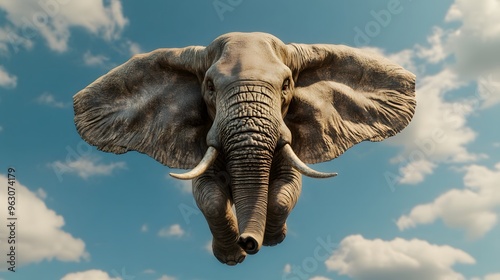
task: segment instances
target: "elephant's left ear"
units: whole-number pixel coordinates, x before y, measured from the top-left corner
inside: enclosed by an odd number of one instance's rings
[[[90,144],[101,150],[118,154],[133,150],[147,154],[165,165],[176,168],[194,168],[202,158],[206,150],[206,135],[211,125],[201,93],[200,76],[206,69],[205,47],[187,47],[176,49],[159,49],[149,53],[138,55],[101,77],[74,96],[75,124],[80,135]]]
[[[292,133],[292,147],[299,158],[308,163],[316,163],[330,160],[337,157],[353,145],[365,140],[380,141],[397,133],[407,126],[413,116],[416,104],[415,95],[415,75],[392,62],[369,52],[340,45],[318,45],[288,44],[289,59],[288,64],[295,76],[295,91],[285,121]]]

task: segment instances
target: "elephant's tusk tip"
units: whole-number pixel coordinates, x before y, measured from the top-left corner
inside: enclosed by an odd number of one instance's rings
[[[334,173],[325,173],[325,178],[335,177],[339,174],[336,172],[332,172]]]
[[[178,179],[182,180],[186,180],[193,179],[188,176],[185,176],[185,174],[171,173],[169,173],[170,176],[175,178]]]
[[[338,173],[327,173],[319,172],[310,168],[306,164],[302,162],[294,152],[289,144],[286,144],[283,148],[284,156],[288,159],[292,166],[296,169],[302,174],[309,177],[316,178],[327,178],[334,177],[338,175]]]
[[[218,154],[218,152],[215,147],[210,146],[207,150],[204,156],[200,162],[196,167],[189,171],[185,173],[181,174],[173,173],[169,173],[169,175],[175,178],[183,180],[188,180],[193,179],[201,175],[214,163],[217,158]]]
[[[315,178],[328,178],[335,177],[339,174],[335,172],[331,173],[327,173],[315,171],[310,173],[305,173],[305,175]]]

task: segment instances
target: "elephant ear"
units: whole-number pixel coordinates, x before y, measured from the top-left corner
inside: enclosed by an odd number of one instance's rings
[[[205,47],[188,47],[179,49],[159,49],[147,54],[137,55],[98,79],[74,96],[74,119],[76,127],[82,138],[102,151],[120,154],[132,150],[147,154],[163,164],[175,168],[194,168],[202,158],[206,149],[206,135],[211,125],[201,93],[200,76],[204,71]]]
[[[319,45],[289,44],[288,48],[289,52],[289,65],[295,76],[295,91],[285,121],[292,133],[292,147],[301,160],[307,163],[315,163],[327,161],[337,157],[350,147],[364,140],[380,141],[397,133],[407,126],[413,116],[416,104],[415,95],[415,76],[410,72],[388,60],[369,52],[340,45]]]

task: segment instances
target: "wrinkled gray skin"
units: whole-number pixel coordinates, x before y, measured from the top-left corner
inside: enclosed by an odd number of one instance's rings
[[[100,78],[74,96],[75,121],[78,131],[87,142],[106,152],[121,153],[134,150],[147,154],[169,167],[187,169],[197,167],[190,173],[173,175],[185,179],[193,178],[193,194],[208,223],[213,236],[213,253],[223,263],[233,265],[242,262],[246,255],[256,253],[262,245],[276,245],[284,240],[286,232],[286,219],[298,200],[301,190],[301,172],[314,177],[327,177],[335,174],[320,174],[306,168],[303,163],[316,163],[331,160],[353,145],[365,140],[380,141],[399,132],[408,124],[415,110],[415,76],[394,63],[370,53],[340,45],[323,45],[285,44],[272,35],[261,33],[231,33],[219,37],[206,47],[191,47],[172,49],[159,49],[150,53],[138,55]],[[230,208],[235,204],[236,216]]]

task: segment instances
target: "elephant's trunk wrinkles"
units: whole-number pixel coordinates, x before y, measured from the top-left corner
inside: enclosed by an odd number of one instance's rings
[[[232,177],[232,193],[236,209],[237,218],[240,235],[240,245],[248,254],[254,254],[258,252],[262,244],[263,240],[267,214],[267,203],[270,166],[259,161],[242,161],[239,163],[235,162],[231,164],[228,169]],[[249,151],[249,154],[253,153]]]
[[[275,100],[267,93],[265,87],[257,87],[239,86],[233,92],[226,105],[228,116],[221,124],[221,142],[227,162],[227,169],[231,177],[231,191],[236,208],[236,212],[240,236],[239,245],[249,254],[257,253],[263,242],[266,221],[269,177],[273,155],[279,136],[279,120],[276,116]]]

